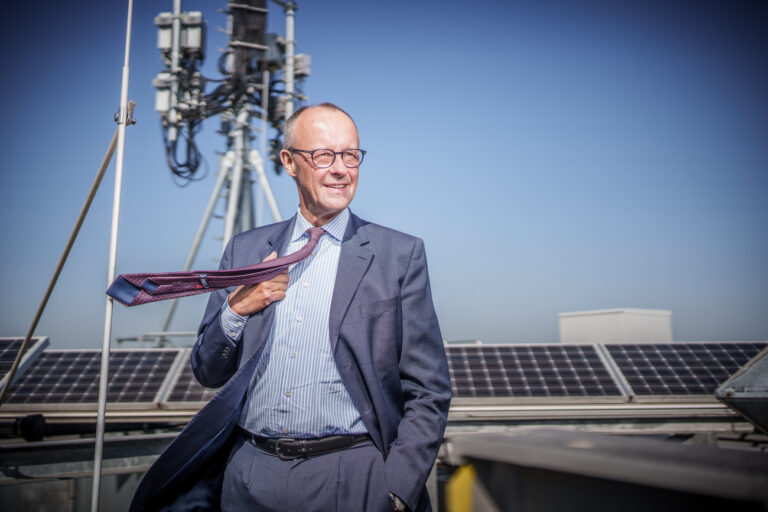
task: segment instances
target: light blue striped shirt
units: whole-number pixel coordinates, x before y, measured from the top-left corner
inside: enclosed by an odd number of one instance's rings
[[[329,329],[329,317],[342,240],[349,218],[349,209],[345,210],[323,227],[328,233],[320,238],[318,245],[310,257],[292,266],[289,271],[290,280],[285,299],[276,303],[273,324],[263,352],[251,383],[251,390],[240,418],[240,425],[250,432],[269,437],[317,437],[336,434],[357,434],[367,432],[360,415],[352,401],[339,373],[331,351]],[[246,319],[231,311],[225,302],[221,318],[225,333],[233,339],[240,338]],[[298,212],[286,254],[292,253],[306,244],[308,237],[303,233],[312,225]]]

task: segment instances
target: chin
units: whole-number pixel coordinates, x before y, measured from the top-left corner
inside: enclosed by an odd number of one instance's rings
[[[327,216],[335,216],[345,209],[347,205],[337,207],[337,206],[326,205],[323,209],[326,213]]]
[[[322,208],[329,212],[331,211],[337,213],[341,211],[345,208],[350,204],[352,198],[343,197],[336,197],[332,198],[329,198],[322,203]]]

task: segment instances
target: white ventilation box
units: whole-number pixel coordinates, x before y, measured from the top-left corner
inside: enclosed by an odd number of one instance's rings
[[[613,309],[560,313],[559,318],[560,337],[561,343],[568,344],[601,343],[663,343],[672,341],[671,311],[650,309],[617,308]]]

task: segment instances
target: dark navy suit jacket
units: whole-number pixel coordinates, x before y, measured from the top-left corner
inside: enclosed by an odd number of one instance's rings
[[[339,372],[377,448],[385,457],[386,486],[413,510],[429,510],[425,483],[443,436],[451,396],[450,383],[444,347],[432,301],[423,242],[417,238],[363,220],[351,214],[342,245],[330,314],[330,343]],[[196,415],[145,475],[134,497],[130,510],[205,510],[218,508],[223,468],[255,366],[263,350],[274,316],[274,304],[249,318],[239,343],[232,343],[222,331],[218,314],[230,289],[212,293],[191,356],[192,367],[201,385],[223,389]],[[290,220],[242,233],[232,238],[222,257],[221,268],[241,267],[261,262],[272,250],[282,253],[288,244],[294,221]]]

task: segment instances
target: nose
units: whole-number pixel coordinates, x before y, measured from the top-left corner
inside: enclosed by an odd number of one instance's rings
[[[334,175],[338,175],[342,176],[348,173],[350,171],[343,162],[341,154],[337,154],[330,168],[329,167],[329,172]]]

